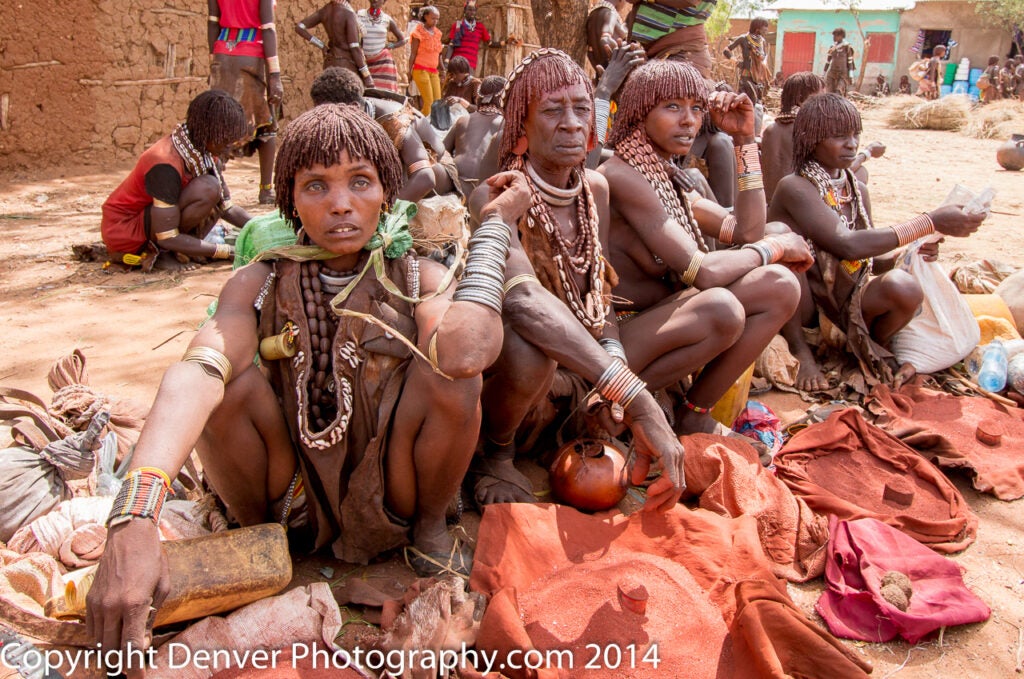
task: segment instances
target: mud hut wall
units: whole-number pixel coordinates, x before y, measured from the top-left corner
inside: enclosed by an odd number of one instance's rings
[[[958,42],[949,55],[951,61],[958,62],[965,57],[969,59],[971,68],[984,68],[989,57],[995,55],[1004,61],[1011,48],[1011,37],[1008,31],[994,27],[984,15],[976,12],[976,3],[950,0],[918,1],[912,9],[906,10],[901,14],[899,45],[895,70],[895,80],[907,73],[910,64],[922,57],[918,54],[910,51],[909,47],[914,45],[920,30],[950,30],[952,39]]]
[[[5,0],[3,14],[4,33],[0,38],[0,170],[54,165],[70,159],[92,162],[128,162],[184,118],[189,100],[207,88],[209,60],[206,32],[207,6],[202,0],[190,0],[172,6],[165,0],[78,0],[73,2]],[[321,53],[296,34],[293,26],[324,2],[278,2],[277,23],[285,98],[285,120],[310,107],[309,85],[322,68]],[[387,9],[404,28],[409,12],[409,0],[388,0]],[[404,47],[395,54],[403,76],[408,53]],[[368,0],[352,0],[355,8],[368,7]]]

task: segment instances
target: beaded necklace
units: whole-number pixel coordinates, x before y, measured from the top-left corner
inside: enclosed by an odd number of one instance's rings
[[[189,135],[189,131],[186,123],[180,123],[171,133],[170,138],[175,151],[181,156],[188,172],[194,177],[199,177],[206,174],[211,174],[218,179],[221,195],[221,201],[225,201],[225,188],[223,178],[212,154],[208,152],[200,152],[193,143]]]
[[[677,222],[695,243],[699,251],[708,253],[709,249],[693,213],[689,200],[679,192],[671,181],[659,156],[655,153],[643,128],[638,126],[616,149],[616,153],[647,180],[655,191],[663,208],[669,216]]]
[[[847,228],[853,230],[858,220],[862,220],[866,228],[872,228],[872,224],[854,175],[849,169],[840,170],[841,183],[851,189],[849,197],[843,196],[833,179],[820,163],[814,160],[809,160],[800,168],[800,174],[814,185],[823,201],[840,217]],[[852,211],[852,219],[846,218],[842,205],[853,202]]]
[[[214,172],[216,164],[211,154],[207,152],[200,152],[194,145],[189,135],[189,131],[186,123],[180,123],[171,134],[171,142],[175,149],[182,158],[188,171],[195,177]]]
[[[605,268],[599,236],[599,219],[595,200],[581,168],[572,168],[576,183],[569,189],[560,189],[539,178],[526,159],[520,156],[513,169],[526,170],[526,180],[531,192],[531,205],[526,214],[526,225],[532,229],[539,228],[546,234],[557,252],[553,257],[565,301],[576,317],[586,328],[600,329],[604,326],[606,313],[603,288]],[[576,235],[572,242],[567,241],[558,222],[551,213],[551,205],[565,206],[576,203],[577,213]],[[574,273],[587,278],[589,282],[589,290],[585,295],[581,292]],[[565,202],[571,192],[572,198]]]
[[[478,107],[476,112],[488,116],[494,116],[503,114],[503,110],[498,106],[494,104],[483,104]]]
[[[383,23],[385,16],[382,9],[368,8],[367,13],[370,22],[374,24],[378,24]]]

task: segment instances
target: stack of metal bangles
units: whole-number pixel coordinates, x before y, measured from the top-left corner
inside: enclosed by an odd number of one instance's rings
[[[646,383],[629,369],[624,363],[618,360],[613,360],[600,377],[595,385],[595,389],[603,398],[622,406],[625,410],[640,393],[646,389]]]
[[[754,243],[750,243],[742,246],[741,249],[750,249],[758,252],[762,260],[761,265],[764,266],[780,261],[784,255],[785,250],[782,244],[775,240],[768,238]]]
[[[511,234],[508,226],[502,220],[492,217],[480,224],[469,241],[469,250],[464,274],[457,287],[453,296],[454,301],[470,301],[484,305],[501,314],[504,297],[505,269],[511,245]]]

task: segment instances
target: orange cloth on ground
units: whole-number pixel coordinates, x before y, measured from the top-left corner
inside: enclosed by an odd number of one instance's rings
[[[807,620],[789,600],[784,583],[772,576],[771,565],[761,551],[754,517],[726,518],[680,506],[664,513],[586,515],[568,507],[550,504],[497,504],[484,508],[470,586],[492,597],[477,638],[477,649],[499,652],[499,663],[511,649],[583,648],[589,642],[603,648],[627,631],[636,645],[636,662],[613,671],[603,664],[601,670],[543,668],[535,671],[502,671],[512,677],[688,677],[703,676],[754,677],[815,676],[835,678],[864,677],[869,666],[846,650],[836,639]],[[649,593],[645,616],[626,611],[616,597],[619,583],[636,572]],[[641,660],[653,639],[661,640],[659,651],[662,661],[656,669]],[[666,621],[687,627],[685,633],[666,637]],[[613,632],[613,639],[599,637],[601,630]]]
[[[755,517],[762,548],[773,563],[772,569],[775,576],[795,582],[803,582],[820,576],[824,570],[828,532],[828,522],[826,516],[814,514],[803,499],[795,496],[784,483],[761,465],[756,452],[751,446],[736,438],[702,434],[679,437],[685,449],[685,474],[688,494],[699,495],[699,506],[720,515],[734,517],[745,515]]]
[[[873,391],[867,403],[874,410],[881,409],[878,425],[942,468],[966,468],[974,472],[973,487],[979,491],[989,493],[1002,500],[1014,500],[1024,496],[1024,409],[1000,405],[987,398],[958,396],[920,386],[916,382],[893,393],[888,387],[880,386]],[[980,422],[991,420],[1003,429],[999,445],[989,445],[978,440],[975,433]]]
[[[845,409],[832,414],[825,422],[814,424],[794,435],[775,459],[778,477],[816,512],[835,515],[841,519],[874,518],[901,531],[938,552],[951,553],[964,549],[974,541],[978,521],[960,493],[941,471],[898,439],[866,421],[856,409]],[[914,494],[908,507],[882,498],[886,484],[903,485]]]

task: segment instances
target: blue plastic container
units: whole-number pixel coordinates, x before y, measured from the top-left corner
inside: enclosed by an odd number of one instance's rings
[[[973,86],[978,80],[983,72],[983,69],[979,68],[971,68],[969,72],[969,77],[968,81],[969,85]]]
[[[969,89],[969,85],[967,81],[960,80],[954,82],[952,86],[952,94],[967,94]]]
[[[981,92],[979,88],[973,85],[968,89],[968,95],[975,101],[980,100],[980,96]]]
[[[953,87],[952,85],[940,85],[939,90],[940,88],[940,97],[944,97],[952,93]]]

